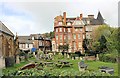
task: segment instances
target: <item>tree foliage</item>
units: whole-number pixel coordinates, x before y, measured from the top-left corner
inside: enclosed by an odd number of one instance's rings
[[[44,33],[44,34],[46,38],[50,38],[50,39],[54,38],[54,31],[52,31],[48,33]]]
[[[69,44],[65,44],[67,45],[59,45],[58,47],[59,51],[64,50],[68,51],[69,48]]]
[[[118,53],[120,49],[118,48],[120,48],[119,45],[119,40],[120,38],[119,37],[120,33],[119,35],[120,31],[119,30],[120,28],[114,28],[107,25],[102,25],[100,26],[93,31],[92,36],[93,41],[92,44],[92,50],[96,51],[100,51],[104,53],[106,52],[108,55],[108,53],[112,55],[111,56],[117,57],[118,55]]]

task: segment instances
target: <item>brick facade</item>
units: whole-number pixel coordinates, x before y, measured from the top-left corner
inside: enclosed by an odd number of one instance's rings
[[[67,18],[66,16],[66,12],[64,12],[63,15],[57,16],[54,18],[54,26],[55,38],[52,40],[53,44],[52,42],[52,47],[53,51],[57,51],[57,52],[59,51],[58,48],[59,45],[64,45],[69,44],[69,47],[68,52],[74,52],[79,51],[83,53],[84,53],[84,48],[82,47],[83,41],[85,38],[90,39],[91,39],[92,32],[94,29],[95,28],[99,26],[100,25],[104,24],[105,23],[100,21],[103,20],[101,21],[105,20],[103,19],[100,12],[99,11],[97,19],[94,18],[94,15],[88,15],[88,17],[83,17],[83,14],[80,14],[80,16],[73,18]]]

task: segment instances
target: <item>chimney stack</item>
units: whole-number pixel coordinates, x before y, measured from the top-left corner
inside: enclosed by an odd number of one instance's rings
[[[83,14],[80,14],[80,19],[84,18],[83,17]]]
[[[66,12],[63,12],[63,20],[65,26],[66,24]]]
[[[93,20],[94,16],[95,15],[88,15],[88,18],[92,18]]]

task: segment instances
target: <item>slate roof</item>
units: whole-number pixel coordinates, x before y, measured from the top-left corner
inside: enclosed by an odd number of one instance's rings
[[[77,17],[74,21],[72,25],[75,27],[83,27],[85,25],[82,19],[81,21],[79,17]]]
[[[104,20],[99,10],[97,17],[98,20]]]
[[[33,36],[35,39],[36,40],[40,40],[45,39],[43,38],[44,34],[31,34],[30,36],[31,40]],[[47,40],[52,40],[49,38],[45,38],[46,41]]]
[[[87,18],[83,17],[82,19],[85,25],[86,23],[87,25],[87,20],[89,20],[91,25],[99,25],[104,24],[104,19],[99,19],[91,18]],[[74,21],[72,20],[73,21],[69,20],[70,21],[73,23],[75,20]],[[98,18],[99,18],[99,17],[98,16]],[[74,19],[74,18],[73,17],[73,19]]]
[[[3,24],[0,20],[0,31],[9,35],[14,36],[14,34]]]
[[[89,20],[91,25],[100,25],[105,24],[104,21],[104,20],[99,10],[97,17],[98,18],[93,18],[83,17],[82,19],[85,25],[86,23],[87,25],[87,20]],[[72,22],[72,23],[77,19],[74,17],[69,18],[71,17],[67,18],[66,19],[67,22]],[[92,16],[93,16],[93,15],[92,14]]]
[[[39,34],[31,34],[31,36],[30,34],[31,40],[33,36],[36,40],[44,38],[43,37],[43,35]]]
[[[29,43],[27,44],[31,43],[29,44],[33,43],[31,39],[30,41],[30,36],[18,36],[18,39],[19,43]]]

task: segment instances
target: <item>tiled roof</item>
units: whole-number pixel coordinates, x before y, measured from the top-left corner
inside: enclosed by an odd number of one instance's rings
[[[34,37],[36,40],[40,39],[44,39],[44,34],[31,34],[30,37]],[[52,40],[49,38],[45,38],[45,40]]]
[[[88,19],[89,20],[91,25],[98,25],[105,24],[104,21],[104,20],[99,10],[97,17],[98,18],[93,18],[83,17],[82,19],[85,25],[86,24],[87,24]],[[68,17],[70,18],[66,18],[67,22],[72,22],[73,23],[76,19],[76,17]],[[95,15],[90,15],[93,16]]]
[[[98,20],[103,20],[103,18],[99,10],[97,17]]]
[[[12,36],[14,36],[14,34],[3,24],[0,20],[0,31],[1,31]]]
[[[87,25],[87,20],[89,20],[91,25],[99,25],[104,24],[104,20],[100,19],[102,20],[98,19],[100,20],[92,18],[91,18],[82,18],[82,19],[85,25],[86,23]],[[70,20],[72,23],[76,20],[73,21],[72,22],[69,18],[69,22]],[[67,22],[68,22],[68,21],[67,20]]]
[[[40,39],[44,36],[41,34],[30,34],[30,37],[34,37],[36,39]]]
[[[19,43],[33,43],[31,39],[30,41],[30,36],[18,36]]]

